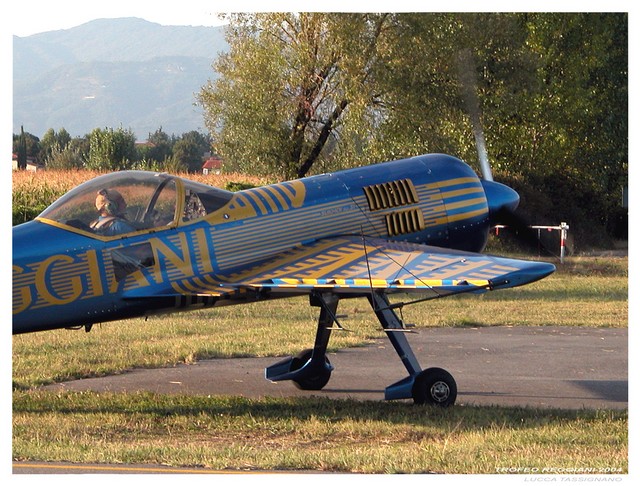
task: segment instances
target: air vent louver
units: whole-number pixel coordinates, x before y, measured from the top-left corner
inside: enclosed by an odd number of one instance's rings
[[[404,234],[417,232],[425,228],[425,222],[422,213],[419,209],[410,209],[392,213],[385,216],[388,235],[393,236]]]
[[[418,203],[418,196],[411,180],[407,179],[402,180],[393,181],[375,185],[364,187],[364,191],[371,211],[374,211]]]

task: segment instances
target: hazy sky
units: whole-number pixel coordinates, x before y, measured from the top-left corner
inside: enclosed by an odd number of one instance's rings
[[[3,2],[11,5],[10,10],[2,13],[9,33],[22,37],[37,33],[74,27],[99,18],[137,17],[164,25],[202,25],[209,26],[222,25],[216,14],[223,12],[274,11],[356,11],[471,11],[578,11],[628,11],[636,0],[610,0],[606,1],[586,0],[528,0],[517,2],[502,0],[485,0],[481,2],[470,0],[450,0],[446,2],[403,0],[386,1],[378,0],[324,0],[320,2],[307,0],[268,0],[260,2],[255,0],[182,0],[176,1],[118,0],[84,0],[22,0],[18,2]]]
[[[209,26],[222,25],[217,16],[219,9],[232,4],[227,0],[220,1],[212,0],[186,0],[166,2],[154,2],[130,0],[86,1],[81,2],[68,0],[23,0],[19,2],[14,2],[10,13],[11,21],[8,27],[12,34],[23,37],[37,33],[74,27],[95,19],[104,18],[137,17],[164,25],[200,25]],[[242,6],[242,0],[236,3]]]

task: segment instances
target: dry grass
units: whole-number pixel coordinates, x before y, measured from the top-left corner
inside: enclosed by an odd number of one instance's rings
[[[570,411],[485,407],[455,407],[451,409],[427,409],[400,403],[363,402],[320,398],[288,398],[251,400],[237,397],[166,396],[153,394],[67,393],[21,392],[14,396],[13,458],[53,461],[112,463],[143,463],[194,466],[216,469],[259,470],[308,470],[371,473],[425,473],[488,474],[522,472],[557,473],[576,472],[599,473],[628,473],[627,416],[623,411]]]

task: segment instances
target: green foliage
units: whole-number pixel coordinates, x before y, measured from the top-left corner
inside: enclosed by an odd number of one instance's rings
[[[125,170],[129,169],[158,171],[191,172],[196,173],[201,171],[205,154],[211,151],[210,137],[195,131],[188,132],[178,137],[174,135],[170,136],[160,128],[149,135],[147,142],[137,145],[135,136],[131,131],[120,128],[115,129],[108,127],[103,129],[94,129],[90,134],[72,139],[64,128],[57,131],[49,129],[41,140],[25,131],[22,135],[14,135],[14,152],[18,153],[22,143],[24,157],[31,156],[47,168],[56,170],[85,169],[103,171]]]
[[[253,184],[241,182],[230,182],[226,184],[225,189],[229,191],[235,192],[239,191],[256,187]]]
[[[478,167],[474,129],[482,130],[493,168],[521,181],[522,188],[536,191],[555,205],[545,212],[555,220],[561,208],[586,237],[595,226],[606,227],[617,212],[619,188],[628,182],[627,94],[628,14],[560,13],[287,14],[251,14],[231,16],[227,39],[231,49],[214,64],[219,77],[202,88],[200,99],[216,149],[231,167],[253,173],[274,173],[281,179],[304,175],[314,168],[323,171],[431,152],[450,153]]]
[[[18,169],[25,169],[27,164],[27,146],[26,139],[23,127],[21,127],[21,132],[19,137],[17,153],[17,163]]]
[[[98,170],[113,171],[126,169],[132,160],[135,160],[135,137],[130,130],[108,128],[102,129],[97,129],[93,130],[89,136],[90,149],[86,164],[87,168],[93,170]]]
[[[48,154],[45,160],[45,165],[48,169],[65,170],[82,169],[85,163],[85,159],[82,153],[82,149],[76,144],[68,143],[65,145],[61,145],[57,143],[48,149]]]
[[[47,207],[42,205],[38,206],[30,206],[22,204],[14,204],[12,207],[12,224],[13,226],[27,222],[32,220],[42,212]]]
[[[52,128],[50,128],[40,141],[38,158],[43,161],[45,161],[46,166],[48,161],[54,156],[54,151],[56,156],[65,151],[66,148],[70,145],[72,138],[66,129],[62,128],[57,132]]]
[[[209,138],[196,131],[191,131],[186,133],[178,140],[173,144],[173,158],[172,167],[174,170],[180,168],[184,171],[193,172],[199,172],[202,170],[203,154],[210,150]]]
[[[170,156],[170,155],[175,142],[161,127],[152,134],[149,133],[148,142],[153,145],[149,155],[151,159],[159,161],[163,160]]]
[[[205,120],[212,134],[215,149],[233,168],[266,174],[276,173],[283,178],[302,177],[316,161],[329,161],[338,135],[364,136],[361,120],[376,95],[375,78],[371,74],[378,61],[376,50],[382,30],[389,16],[385,14],[263,13],[232,15],[227,35],[231,50],[216,61],[215,68],[221,76],[202,88],[199,98],[206,111]]]
[[[36,136],[24,131],[24,127],[21,126],[20,134],[13,134],[13,145],[12,150],[18,157],[19,167],[23,168],[26,167],[26,157],[36,157],[38,154],[40,141]]]
[[[527,52],[536,61],[532,89],[522,92],[520,100],[524,109],[513,114],[509,124],[503,115],[510,105],[504,105],[496,111],[495,127],[501,127],[495,138],[504,138],[502,145],[503,167],[513,173],[550,175],[564,173],[583,180],[582,184],[592,184],[602,191],[609,191],[626,182],[626,172],[628,145],[627,134],[627,14],[582,14],[524,14],[521,19],[527,34]]]
[[[68,188],[55,187],[55,184],[49,184],[45,182],[44,184],[33,184],[28,188],[21,188],[12,190],[12,225],[20,224],[32,220],[52,203],[64,194]]]

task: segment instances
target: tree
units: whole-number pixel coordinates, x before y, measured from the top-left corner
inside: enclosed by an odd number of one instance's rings
[[[51,127],[44,135],[41,140],[40,143],[39,159],[46,164],[54,152],[60,153],[64,151],[71,141],[71,137],[66,129],[62,128],[57,132]]]
[[[172,140],[166,132],[164,132],[161,127],[153,133],[149,133],[148,140],[149,144],[138,148],[138,158],[157,162],[158,163],[162,163],[166,160],[171,157],[174,140]]]
[[[26,169],[27,163],[27,148],[26,139],[23,127],[21,125],[21,132],[19,138],[17,153],[17,163],[18,169],[22,170]]]
[[[214,65],[220,77],[204,86],[199,97],[217,152],[235,169],[275,174],[282,178],[303,177],[313,168],[325,170],[431,152],[448,152],[480,168],[474,132],[483,134],[491,165],[500,175],[525,184],[535,181],[537,197],[554,201],[552,213],[537,215],[542,219],[555,221],[562,214],[589,214],[594,222],[604,224],[620,201],[620,186],[627,183],[628,123],[628,21],[626,13],[463,13],[329,14],[294,13],[233,15],[227,35],[231,50]],[[584,199],[572,194],[577,190],[590,196]]]
[[[171,163],[172,170],[180,169],[191,172],[201,172],[203,162],[204,154],[210,150],[210,141],[208,137],[196,131],[191,131],[184,134],[174,143],[173,150],[173,159]]]
[[[451,153],[473,164],[477,157],[477,148],[474,136],[474,125],[481,129],[495,165],[500,166],[503,161],[497,156],[501,140],[493,136],[496,128],[494,124],[504,122],[496,113],[498,107],[506,114],[526,112],[518,103],[521,94],[529,89],[535,77],[536,66],[526,48],[526,30],[517,14],[498,14],[480,13],[466,14],[434,13],[398,14],[393,16],[392,33],[387,36],[388,46],[382,69],[378,71],[381,95],[376,118],[371,130],[373,134],[362,149],[375,159],[386,160],[429,152]]]
[[[586,170],[608,187],[619,184],[625,173],[627,116],[627,14],[493,13],[414,13],[386,15],[348,14],[257,14],[232,16],[228,37],[232,49],[215,64],[221,77],[203,88],[200,95],[217,152],[238,168],[281,173],[282,177],[303,176],[316,161],[348,163],[350,159],[362,162],[401,157],[429,151],[449,152],[471,162],[477,158],[471,121],[482,127],[491,159],[495,168],[525,174],[532,171]],[[467,74],[474,82],[478,110],[465,102],[462,78]]]
[[[328,161],[333,156],[332,145],[338,135],[354,140],[366,134],[357,132],[364,125],[359,121],[369,114],[367,110],[378,97],[373,71],[377,68],[378,50],[387,20],[388,14],[266,13],[231,15],[227,35],[231,50],[216,61],[215,68],[221,76],[202,88],[199,99],[205,110],[205,121],[212,135],[215,151],[235,168],[279,174],[282,178],[303,177],[319,160]]]
[[[20,169],[25,169],[26,167],[28,157],[37,158],[40,147],[40,142],[39,138],[29,132],[25,132],[23,126],[21,126],[20,134],[13,134],[13,151],[18,157],[18,165]]]
[[[84,139],[78,138],[70,139],[67,144],[54,143],[49,150],[48,154],[44,160],[45,165],[47,169],[68,170],[75,170],[84,168],[86,159],[85,144]],[[43,153],[41,149],[41,154]]]
[[[546,159],[546,166],[537,169],[550,172],[569,171],[587,179],[604,191],[610,191],[626,180],[626,167],[628,148],[628,82],[628,25],[627,14],[606,14],[594,13],[562,14],[527,14],[528,41],[531,49],[540,59],[539,74],[540,89],[529,98],[535,123],[547,129],[539,141],[538,157]]]
[[[135,142],[135,137],[130,130],[106,128],[104,129],[94,129],[89,136],[90,149],[86,165],[88,169],[110,171],[123,170],[129,168],[130,163],[136,159]]]

